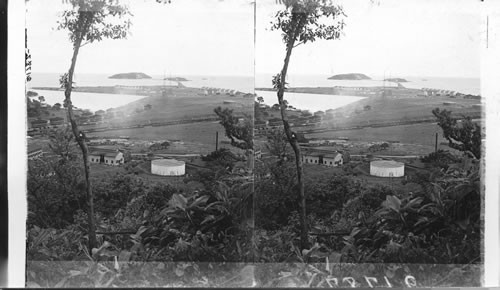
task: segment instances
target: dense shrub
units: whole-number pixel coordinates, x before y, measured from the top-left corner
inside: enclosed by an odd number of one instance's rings
[[[429,164],[430,164],[435,167],[443,168],[444,169],[448,169],[448,168],[451,163],[455,163],[459,161],[459,159],[448,151],[442,150],[438,150],[437,152],[433,152],[427,155],[420,158],[422,162]]]
[[[95,210],[107,217],[113,216],[116,212],[118,210],[125,207],[127,203],[135,197],[144,194],[147,188],[142,178],[129,175],[117,174],[110,178],[110,180],[101,180],[95,183],[94,182]]]
[[[307,190],[308,194],[307,199],[308,212],[314,212],[317,216],[328,217],[336,210],[340,210],[348,200],[353,199],[361,193],[362,189],[362,185],[358,182],[346,176],[334,176],[326,182],[319,181],[308,186]]]
[[[28,206],[28,217],[27,222],[28,228],[35,225],[41,227],[54,228],[59,229],[73,223],[73,214],[78,210],[86,207],[86,203],[85,186],[83,178],[83,169],[74,161],[70,161],[62,162],[55,159],[45,161],[41,160],[32,160],[28,162],[27,194]]]

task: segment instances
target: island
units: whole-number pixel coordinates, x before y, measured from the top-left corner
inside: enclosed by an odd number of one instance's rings
[[[188,79],[181,77],[168,77],[163,79],[165,80],[177,82],[182,82],[189,81]]]
[[[370,80],[371,78],[363,74],[359,73],[349,73],[347,74],[339,74],[332,76],[327,79],[331,80]]]
[[[137,72],[132,72],[128,73],[122,73],[113,75],[107,78],[114,79],[151,79],[151,76],[149,76],[143,73]]]
[[[386,78],[388,79],[384,79],[384,81],[393,82],[399,83],[404,82],[408,82],[408,81],[402,78]]]

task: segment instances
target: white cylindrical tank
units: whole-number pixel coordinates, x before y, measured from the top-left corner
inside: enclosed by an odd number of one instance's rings
[[[185,162],[172,159],[157,159],[151,161],[151,171],[153,174],[165,176],[180,176],[185,174]]]
[[[404,163],[394,161],[390,160],[375,160],[377,161],[372,161],[370,164],[370,175],[382,177],[400,177],[404,176]]]

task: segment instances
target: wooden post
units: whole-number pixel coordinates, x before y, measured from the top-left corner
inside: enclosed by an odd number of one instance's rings
[[[435,153],[437,153],[438,147],[438,134],[436,131],[435,138]]]
[[[218,131],[216,131],[216,136],[215,151],[219,150],[218,149]]]

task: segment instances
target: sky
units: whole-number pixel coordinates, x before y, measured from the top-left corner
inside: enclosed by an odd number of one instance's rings
[[[344,34],[339,40],[319,41],[296,47],[293,51],[289,74],[334,74],[359,72],[371,75],[412,76],[457,77],[479,77],[480,69],[480,56],[479,52],[481,25],[478,1],[452,1],[442,0],[438,1],[418,0],[346,0],[341,2],[346,16]],[[269,30],[269,21],[277,7],[270,1],[261,1],[258,9],[256,57],[258,72],[278,72],[285,55],[284,48],[278,32]]]
[[[280,33],[269,29],[273,15],[281,6],[274,0],[257,0],[256,27],[256,41],[254,46],[254,9],[252,0],[172,0],[171,4],[163,5],[151,0],[134,0],[126,2],[133,14],[131,33],[127,40],[106,40],[83,47],[78,59],[77,73],[113,73],[137,71],[149,74],[188,75],[228,75],[251,76],[255,73],[277,73],[281,68],[285,52]],[[357,72],[380,76],[479,77],[480,70],[481,20],[476,1],[460,0],[350,0],[341,2],[346,13],[344,34],[340,40],[311,42],[294,49],[289,70],[290,74],[333,74]],[[59,13],[64,9],[61,0],[30,0],[27,5],[28,44],[32,54],[34,72],[62,72],[68,69],[72,51],[66,32],[54,30]]]
[[[78,56],[77,73],[102,73],[143,72],[147,74],[188,75],[233,75],[252,76],[254,72],[254,9],[250,1],[244,0],[219,1],[215,0],[173,0],[171,4],[159,4],[154,0],[120,1],[128,6],[133,15],[130,36],[125,40],[105,40],[82,47]],[[28,31],[28,43],[33,59],[32,72],[62,72],[68,70],[72,53],[72,48],[65,31],[54,30],[59,13],[64,9],[61,0],[32,0],[28,2],[26,20]],[[57,5],[48,5],[49,2]]]

